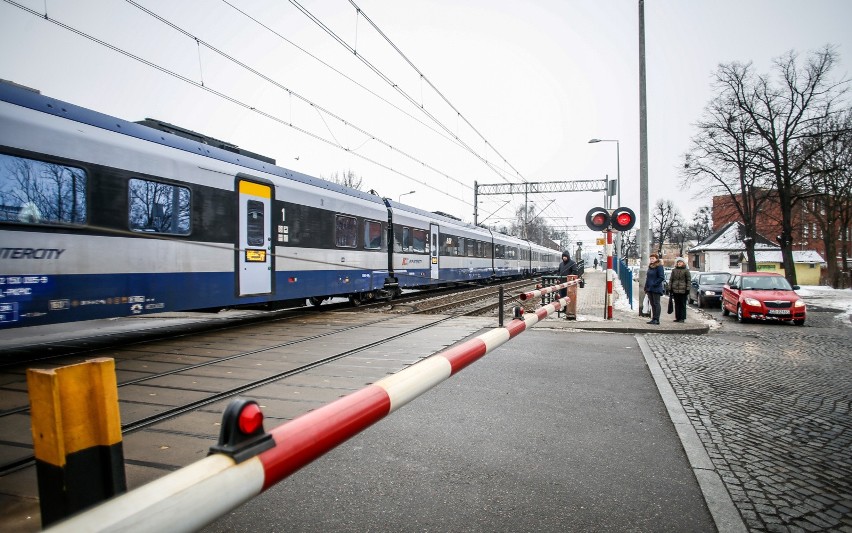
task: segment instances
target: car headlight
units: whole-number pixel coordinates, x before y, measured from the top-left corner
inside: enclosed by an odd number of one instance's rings
[[[752,298],[745,298],[744,301],[747,305],[755,307],[761,307],[761,303],[759,300]]]
[[[706,296],[714,296],[715,294],[715,292],[710,290],[706,290],[705,293]]]
[[[805,302],[802,300],[798,300],[794,302],[793,306],[796,308],[804,308],[805,306]]]

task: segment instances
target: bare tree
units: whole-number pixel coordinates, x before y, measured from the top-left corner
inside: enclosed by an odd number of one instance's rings
[[[542,215],[543,209],[538,212],[534,203],[521,204],[516,211],[514,219],[510,228],[511,234],[541,244],[545,243],[545,238],[549,239],[553,239],[553,230]]]
[[[773,184],[769,174],[759,163],[758,153],[765,141],[753,131],[749,118],[740,108],[729,84],[717,81],[714,88],[717,95],[705,108],[703,117],[696,125],[698,132],[692,139],[690,150],[686,155],[682,175],[685,185],[699,184],[703,193],[728,196],[745,229],[744,243],[750,271],[756,270],[755,251],[758,218],[762,205],[774,195],[769,191]],[[719,78],[730,75],[730,69],[742,76],[738,65],[720,67]]]
[[[657,250],[661,255],[663,244],[669,240],[672,235],[674,229],[683,226],[683,221],[679,210],[671,200],[665,200],[661,199],[656,202],[655,207],[652,213],[652,226],[651,228],[653,244],[657,244]]]
[[[687,227],[689,236],[698,242],[702,241],[712,233],[712,211],[710,206],[702,206],[693,216],[692,222]]]
[[[848,261],[847,252],[850,223],[852,216],[852,109],[848,109],[842,116],[830,118],[819,130],[827,133],[813,137],[811,142],[824,144],[810,163],[809,184],[813,197],[804,199],[802,203],[813,219],[817,221],[826,254],[828,280],[832,287],[840,287],[840,274],[837,267],[837,241],[841,240],[841,254],[844,270],[848,270]]]
[[[328,181],[347,187],[354,189],[361,190],[362,184],[362,178],[358,176],[350,169],[341,173],[336,172],[332,173]]]
[[[755,75],[750,64],[733,63],[720,66],[717,75],[717,83],[732,99],[748,124],[748,129],[764,142],[757,153],[759,161],[764,170],[772,176],[781,212],[782,233],[779,237],[786,277],[793,284],[797,283],[792,253],[793,207],[800,200],[802,191],[808,191],[807,181],[811,173],[811,162],[823,148],[821,143],[806,143],[815,133],[816,125],[837,113],[837,106],[846,91],[847,80],[832,82],[827,78],[836,65],[837,55],[834,47],[827,46],[812,55],[801,66],[797,54],[792,51],[774,61],[775,80],[768,75]]]
[[[639,258],[637,235],[637,230],[631,230],[621,233],[620,248],[617,254],[618,256],[626,259],[631,258]]]

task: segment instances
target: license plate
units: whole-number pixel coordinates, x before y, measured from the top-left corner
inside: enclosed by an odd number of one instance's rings
[[[769,309],[768,314],[773,315],[790,315],[790,310],[782,309],[777,309],[775,310],[770,310]]]

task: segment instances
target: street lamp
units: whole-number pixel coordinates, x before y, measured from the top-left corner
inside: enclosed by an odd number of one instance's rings
[[[617,147],[617,203],[618,203],[617,207],[622,207],[620,196],[621,187],[620,186],[620,150],[619,141],[615,139],[601,139],[593,138],[588,141],[588,143],[611,142],[615,142]]]
[[[398,198],[398,202],[401,203],[401,197],[406,195],[413,194],[417,191],[411,190],[413,191],[408,191],[410,192],[400,194]]]

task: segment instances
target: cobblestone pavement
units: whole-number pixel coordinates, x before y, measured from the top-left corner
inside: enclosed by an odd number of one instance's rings
[[[721,325],[706,336],[646,334],[646,339],[677,394],[749,530],[754,531],[838,531],[852,533],[852,327],[835,320],[835,311],[809,309],[808,323],[802,327],[774,323],[741,324],[717,311],[707,313]]]

